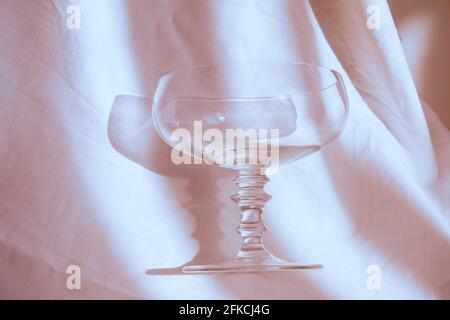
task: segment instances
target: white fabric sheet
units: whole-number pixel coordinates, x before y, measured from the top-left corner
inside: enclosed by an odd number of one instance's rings
[[[450,133],[418,97],[386,1],[371,0],[305,1],[256,0],[250,1],[226,0],[137,0],[127,1],[3,0],[0,4],[0,298],[181,298],[194,299],[259,298],[290,299],[313,298],[450,298]],[[180,274],[180,266],[190,262],[212,262],[233,255],[240,241],[234,230],[240,215],[228,197],[236,191],[230,173],[211,167],[175,167],[169,160],[169,151],[150,125],[141,121],[150,110],[152,95],[159,77],[173,69],[195,65],[240,60],[300,61],[331,67],[343,73],[350,96],[350,121],[344,134],[325,150],[280,169],[265,189],[274,197],[265,208],[265,220],[270,229],[265,239],[268,248],[286,260],[324,264],[324,270],[280,273],[194,276]],[[67,266],[76,264],[82,269],[81,290],[66,289]],[[73,30],[66,27],[67,7],[73,3],[81,8],[81,28]],[[377,5],[381,10],[381,30],[369,30],[366,26],[368,5]],[[381,288],[373,290],[369,285],[371,265],[380,270]]]

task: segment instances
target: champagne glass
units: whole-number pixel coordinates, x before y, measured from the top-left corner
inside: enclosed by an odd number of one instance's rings
[[[241,214],[241,220],[237,230],[242,238],[241,246],[233,259],[216,264],[184,266],[183,271],[190,273],[279,271],[322,268],[321,264],[303,264],[287,262],[275,256],[265,248],[261,237],[267,229],[262,219],[262,209],[271,196],[264,191],[264,186],[269,180],[266,175],[277,173],[278,166],[297,160],[319,150],[337,138],[343,130],[348,117],[349,108],[347,95],[341,75],[334,70],[309,64],[285,62],[231,62],[180,69],[163,76],[158,83],[153,102],[152,115],[155,127],[162,139],[172,147],[171,160],[177,164],[209,164],[235,170],[234,182],[240,190],[230,198],[237,204]]]

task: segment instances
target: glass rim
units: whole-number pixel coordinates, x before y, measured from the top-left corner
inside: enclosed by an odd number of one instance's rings
[[[156,92],[161,82],[179,73],[191,70],[211,68],[219,66],[243,64],[273,64],[288,65],[308,67],[314,69],[331,73],[334,77],[332,83],[320,88],[321,89],[287,94],[281,94],[277,96],[253,97],[220,97],[216,98],[214,97],[186,96],[167,99],[170,100],[179,100],[186,99],[212,101],[260,101],[280,99],[285,99],[298,96],[305,96],[320,93],[338,85],[338,82],[343,80],[341,73],[336,70],[326,67],[314,64],[302,62],[290,61],[264,60],[241,60],[237,61],[227,61],[208,64],[204,64],[188,66],[177,68],[169,72],[162,75],[159,79],[156,88]],[[153,97],[154,102],[158,101],[156,93]]]

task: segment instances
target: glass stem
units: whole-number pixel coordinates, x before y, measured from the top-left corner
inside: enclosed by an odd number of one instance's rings
[[[238,205],[241,212],[241,221],[236,231],[242,236],[242,242],[241,247],[235,258],[241,260],[250,261],[257,261],[271,256],[270,252],[266,250],[262,242],[262,237],[267,228],[264,224],[262,218],[262,209],[267,201],[272,197],[263,190],[264,186],[269,180],[263,172],[263,168],[259,166],[249,166],[239,168],[237,174],[234,179],[234,183],[239,187],[239,192],[230,198]]]

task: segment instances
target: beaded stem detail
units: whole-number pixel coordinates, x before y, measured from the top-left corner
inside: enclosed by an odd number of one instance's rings
[[[241,248],[237,254],[236,259],[250,262],[267,258],[272,255],[267,251],[262,243],[262,237],[267,228],[264,224],[262,218],[262,209],[267,201],[271,199],[270,195],[264,192],[263,187],[269,180],[258,165],[253,167],[246,167],[239,169],[237,174],[233,181],[239,188],[239,192],[230,198],[239,206],[241,213],[241,220],[237,230],[240,234],[242,238]]]

